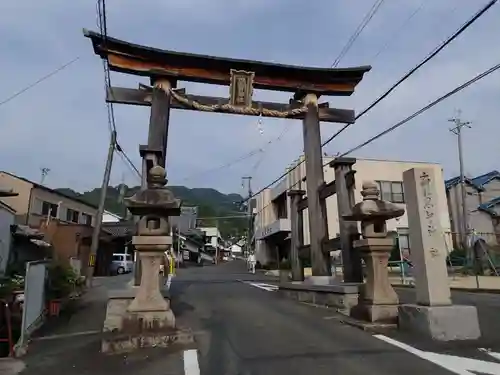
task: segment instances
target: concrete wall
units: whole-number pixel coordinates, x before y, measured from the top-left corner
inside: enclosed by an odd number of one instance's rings
[[[11,229],[11,225],[15,223],[15,212],[10,210],[2,205],[0,205],[0,276],[4,273],[6,269],[10,252],[12,240]]]

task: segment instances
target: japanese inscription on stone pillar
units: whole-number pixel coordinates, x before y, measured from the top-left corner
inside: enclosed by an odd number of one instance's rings
[[[436,217],[435,196],[434,198],[431,184],[432,182],[431,178],[427,172],[423,171],[420,174],[420,186],[422,191],[423,201],[424,220],[428,237],[432,237],[436,231],[436,225],[435,223]],[[431,255],[435,257],[439,255],[438,249],[431,247],[429,250]]]
[[[253,72],[240,71],[231,69],[230,74],[230,104],[234,106],[243,107],[252,107],[253,84],[254,74]]]

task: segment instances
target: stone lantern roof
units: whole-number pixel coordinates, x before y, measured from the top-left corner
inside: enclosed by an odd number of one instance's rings
[[[376,183],[372,181],[363,182],[361,194],[363,197],[363,201],[356,204],[352,209],[351,214],[343,215],[343,219],[350,221],[384,221],[402,216],[405,213],[405,209],[391,202],[379,200],[380,192]]]

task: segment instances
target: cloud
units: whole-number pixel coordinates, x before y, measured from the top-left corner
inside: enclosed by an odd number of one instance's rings
[[[19,0],[15,2],[0,2],[0,39],[2,83],[0,87],[0,101],[78,55],[79,61],[0,108],[0,167],[38,181],[41,166],[52,169],[46,181],[51,186],[67,186],[83,190],[100,185],[109,139],[105,104],[101,61],[93,53],[90,43],[81,33],[82,28],[96,29],[95,3],[81,0],[71,2],[60,0]],[[354,3],[326,0],[306,3],[298,0],[215,0],[155,1],[107,0],[109,35],[133,42],[181,51],[313,66],[329,66],[373,3],[369,0]],[[173,111],[169,133],[168,176],[171,183],[213,187],[228,192],[243,192],[240,187],[241,177],[252,173],[256,189],[274,179],[303,151],[301,121],[262,119],[263,134],[259,133],[258,118],[180,111]],[[423,7],[407,25],[403,23],[422,1],[385,2],[339,66],[374,64],[352,98],[327,98],[332,106],[361,110],[456,29],[481,6],[475,2],[462,3],[458,8],[453,0],[425,1]],[[497,106],[500,77],[497,73],[459,94],[355,154],[359,156],[406,160],[428,160],[442,163],[447,177],[457,173],[456,139],[448,130],[454,109],[461,108],[464,120],[473,121],[473,128],[465,131],[466,170],[472,175],[498,168],[500,151],[496,143],[499,135]],[[347,150],[413,112],[450,89],[500,61],[500,50],[493,47],[500,28],[497,21],[500,9],[496,4],[491,10],[436,58],[326,148],[331,153]],[[115,105],[115,112],[120,144],[136,165],[140,166],[138,145],[147,139],[149,109]],[[116,157],[111,182],[136,184],[138,180],[121,159]],[[184,84],[188,92],[227,97],[227,87]],[[113,84],[134,87],[146,80],[113,73]],[[257,91],[256,99],[286,101],[290,94]],[[217,168],[237,159],[260,147],[264,150],[227,168]],[[341,127],[337,124],[322,124],[322,132],[325,139]],[[285,135],[271,146],[265,145],[285,130]],[[386,43],[387,48],[373,59]]]

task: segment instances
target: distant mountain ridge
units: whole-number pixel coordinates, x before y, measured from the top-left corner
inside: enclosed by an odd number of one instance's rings
[[[240,208],[240,204],[244,199],[240,194],[225,194],[211,188],[188,188],[184,186],[168,186],[168,189],[178,198],[182,200],[184,206],[198,206],[198,214],[199,218],[232,216],[242,214]],[[126,208],[123,202],[123,197],[129,197],[139,190],[140,186],[130,187],[126,185],[120,185],[113,187],[108,187],[105,208],[108,211],[122,216],[126,216]],[[242,235],[248,226],[248,220],[239,219],[206,219],[201,221],[201,225],[208,226],[213,226],[218,225],[223,236]],[[94,205],[98,205],[100,197],[101,189],[97,188],[83,193],[80,193],[68,188],[59,188],[55,190],[71,197],[76,197]]]

